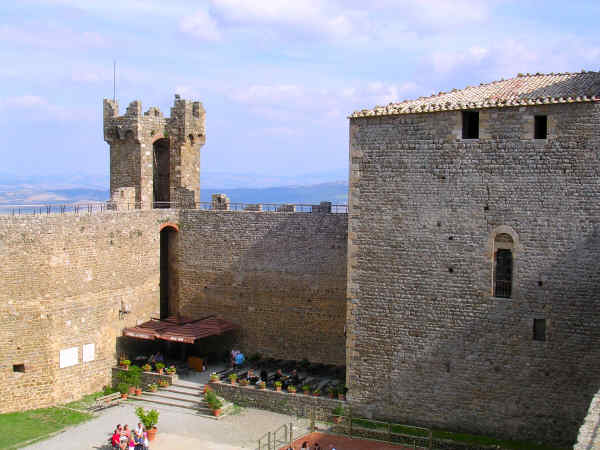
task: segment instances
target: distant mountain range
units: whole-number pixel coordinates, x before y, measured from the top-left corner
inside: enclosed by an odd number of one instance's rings
[[[336,204],[346,204],[348,186],[346,180],[346,170],[333,171],[292,176],[275,176],[251,174],[233,174],[209,172],[201,174],[201,201],[210,201],[213,193],[225,193],[232,202],[247,203],[308,203],[313,204],[328,200]],[[71,174],[63,176],[57,175],[34,175],[22,176],[0,173],[0,204],[38,204],[105,201],[109,199],[108,175]]]

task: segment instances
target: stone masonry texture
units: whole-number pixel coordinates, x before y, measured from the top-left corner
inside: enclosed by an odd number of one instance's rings
[[[350,190],[349,194],[347,379],[350,401],[362,414],[416,424],[510,437],[572,444],[598,386],[600,360],[599,298],[600,212],[598,201],[600,193],[600,105],[595,102],[480,110],[480,139],[462,140],[461,111],[354,118],[350,120]],[[513,298],[494,298],[492,288],[494,239],[497,234],[509,234],[514,242]],[[548,139],[533,140],[534,115],[548,116]],[[533,340],[533,319],[546,319],[546,341]]]
[[[177,244],[177,299],[181,315],[201,318],[214,312],[242,326],[239,348],[249,355],[259,351],[264,356],[337,364],[345,364],[346,268],[347,214],[287,213],[181,210],[181,231]]]
[[[111,382],[111,369],[117,359],[116,340],[123,328],[159,315],[159,224],[174,219],[175,212],[168,210],[146,212],[114,213],[108,212],[96,215],[41,215],[33,217],[0,217],[0,249],[3,263],[0,268],[0,371],[3,381],[0,385],[0,412],[37,408],[75,400],[86,394],[97,391]],[[62,349],[77,347],[78,363],[70,367],[59,368],[59,354]],[[82,346],[95,344],[94,361],[82,362]],[[130,305],[131,312],[120,321],[119,314],[122,304]],[[15,372],[12,366],[24,364],[25,372]]]
[[[343,364],[345,357],[344,341],[347,219],[345,214],[269,213],[153,209],[74,215],[0,216],[0,250],[3,262],[0,271],[0,371],[4,381],[0,387],[0,412],[37,408],[67,402],[100,389],[111,382],[111,369],[118,358],[117,339],[124,329],[160,315],[160,228],[165,224],[176,225],[180,230],[170,242],[170,288],[174,310],[193,319],[216,313],[241,325],[238,344],[248,353],[258,352],[272,357]],[[59,368],[59,351],[77,347],[78,363],[72,367]],[[82,347],[94,343],[94,361],[82,362]],[[130,313],[119,319],[122,304],[130,306]],[[26,372],[14,371],[22,364]]]

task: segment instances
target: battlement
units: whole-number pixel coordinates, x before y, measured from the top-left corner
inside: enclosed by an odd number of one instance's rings
[[[136,100],[129,103],[124,114],[120,115],[118,101],[107,99],[103,100],[104,138],[111,148],[111,198],[126,188],[135,188],[135,204],[160,206],[174,201],[186,192],[187,202],[199,201],[200,149],[205,144],[205,111],[201,102],[182,99],[176,94],[170,117],[165,117],[158,107],[153,106],[143,113],[142,101]]]

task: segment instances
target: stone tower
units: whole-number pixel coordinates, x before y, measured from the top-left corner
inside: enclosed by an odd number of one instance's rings
[[[192,207],[194,202],[200,202],[200,148],[205,144],[205,111],[201,102],[192,102],[175,95],[174,105],[171,109],[171,117],[165,117],[157,107],[150,107],[143,115],[141,101],[134,101],[129,104],[124,115],[119,116],[118,102],[106,98],[103,103],[104,139],[110,146],[110,187],[111,201],[118,209],[143,208]]]

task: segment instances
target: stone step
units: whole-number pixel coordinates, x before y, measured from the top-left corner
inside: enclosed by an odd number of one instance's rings
[[[153,397],[147,396],[145,393],[141,396],[133,396],[128,398],[135,401],[140,401],[152,404],[164,405],[192,410],[202,413],[210,414],[211,412],[207,405],[198,403],[192,403],[179,400],[159,397]]]
[[[177,392],[162,390],[163,391],[151,392],[144,392],[143,395],[151,398],[175,400],[184,402],[197,404],[198,403],[204,403],[203,397],[194,395],[186,394],[178,394]]]
[[[177,400],[163,399],[159,397],[157,398],[151,398],[144,393],[142,396],[132,396],[128,398],[141,403],[145,403],[149,405],[161,405],[185,409],[194,411],[200,416],[216,420],[220,420],[228,414],[234,405],[228,402],[224,402],[221,415],[216,418],[206,404],[198,403],[194,405],[189,403],[182,402]]]
[[[180,379],[179,379],[174,383],[171,385],[187,389],[194,390],[202,390],[204,386],[204,383],[196,383],[187,381]]]
[[[165,388],[161,388],[156,392],[169,392],[176,393],[182,395],[186,395],[196,397],[203,397],[203,393],[202,390],[188,390],[182,389],[173,385],[171,387]]]

